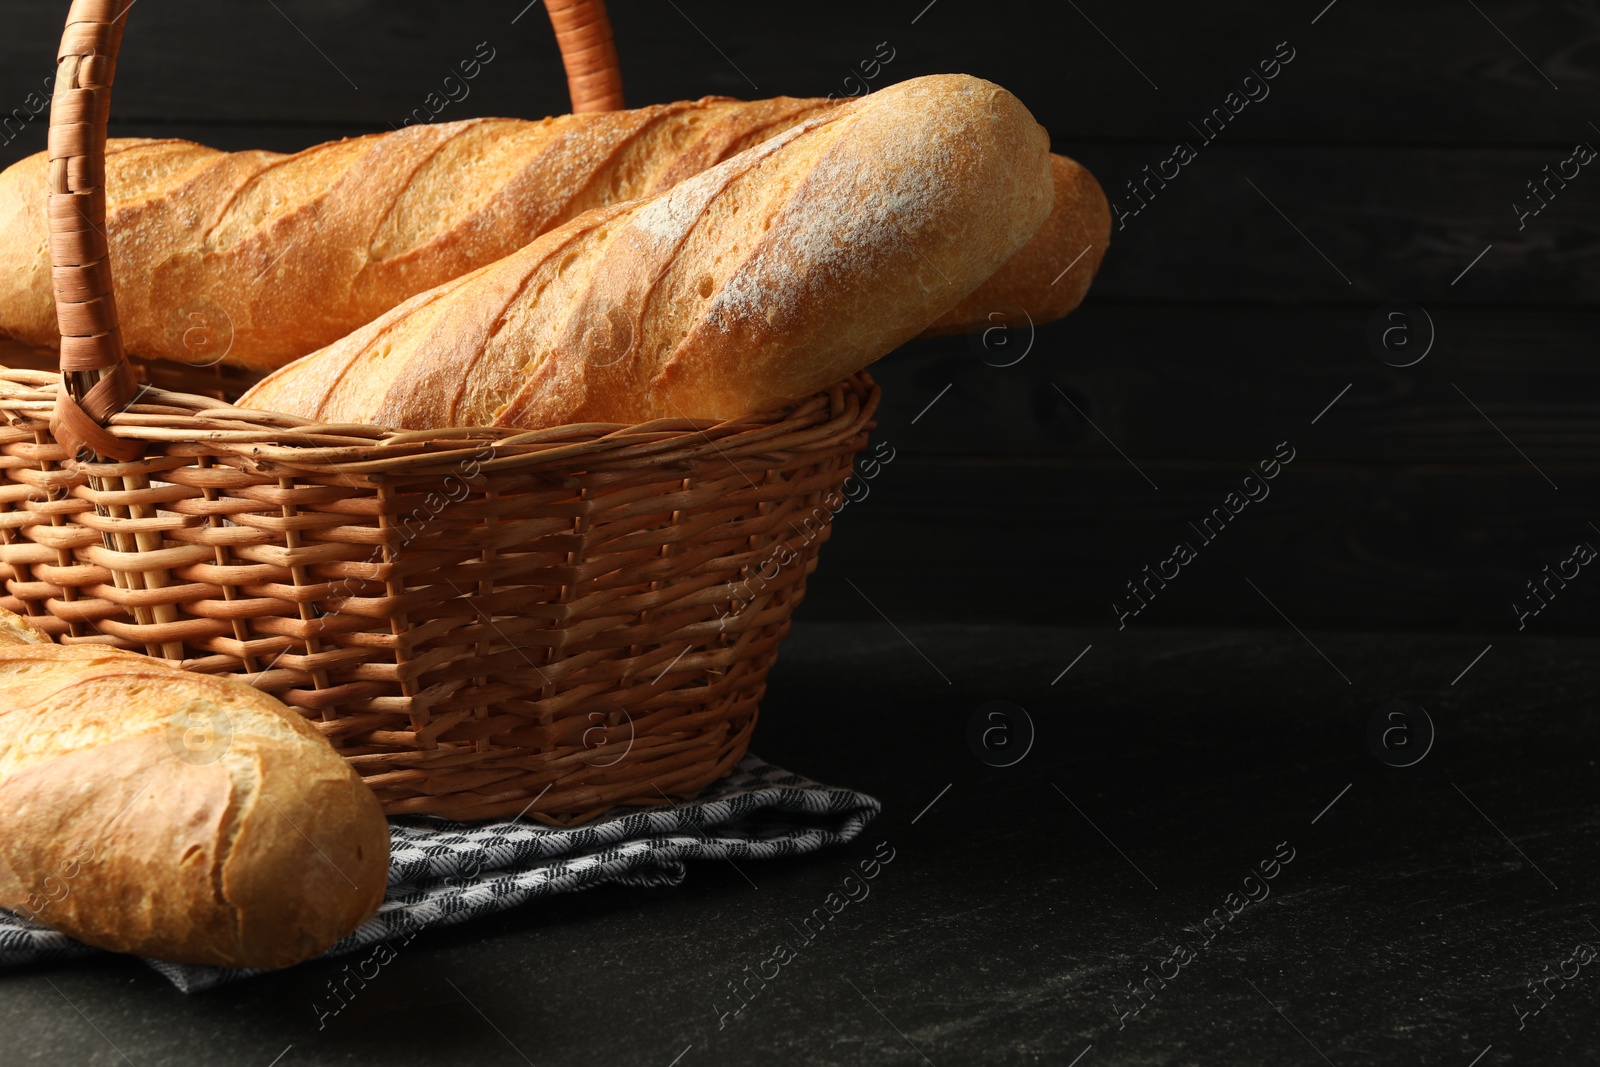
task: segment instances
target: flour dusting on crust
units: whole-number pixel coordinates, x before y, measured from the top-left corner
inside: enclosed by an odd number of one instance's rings
[[[674,245],[680,243],[703,216],[713,200],[740,175],[749,171],[797,137],[823,123],[838,118],[837,114],[825,113],[781,133],[735,157],[675,186],[651,200],[633,215],[632,224],[663,243]]]
[[[922,229],[938,223],[951,202],[963,164],[952,143],[937,131],[929,141],[888,141],[877,158],[864,158],[845,147],[830,148],[795,191],[774,228],[785,235],[778,244],[762,246],[723,286],[708,308],[709,318],[727,332],[753,324],[771,324],[795,307],[838,284],[840,278],[859,270],[861,260],[911,259],[910,270],[930,270],[934,286],[942,285],[940,268],[916,251]],[[906,91],[908,98],[922,94],[922,88]]]
[[[632,220],[633,225],[664,244],[675,245],[682,241],[696,221],[701,217],[709,204],[727,184],[714,171],[703,173],[674,187],[670,192],[651,201],[635,214]]]

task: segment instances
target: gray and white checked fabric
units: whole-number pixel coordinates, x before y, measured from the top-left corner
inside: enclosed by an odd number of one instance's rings
[[[629,809],[572,829],[554,829],[529,823],[507,821],[470,825],[427,819],[391,819],[391,868],[386,900],[373,917],[327,952],[328,957],[351,953],[371,945],[515,907],[535,898],[611,883],[645,886],[674,886],[685,878],[687,859],[762,859],[801,854],[853,840],[882,809],[878,800],[856,791],[821,785],[749,755],[727,776],[693,800],[658,809]],[[0,967],[76,958],[100,951],[0,908]],[[184,992],[198,992],[260,972],[174,964],[147,958],[147,962]]]

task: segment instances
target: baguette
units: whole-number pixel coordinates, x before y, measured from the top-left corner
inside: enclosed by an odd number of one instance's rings
[[[1072,312],[1084,299],[1108,248],[1111,230],[1111,214],[1104,193],[1090,172],[1072,159],[1059,155],[1051,156],[1055,195],[1051,213],[1025,246],[1002,265],[996,273],[926,330],[922,336],[939,336],[985,330],[1001,322],[1016,328],[1021,323],[1008,321],[1019,310],[1034,326],[1057,320]]]
[[[415,297],[341,341],[267,376],[239,403],[329,422],[363,422],[401,428],[495,425],[535,428],[575,422],[627,423],[674,417],[732,418],[772,408],[832,385],[923,330],[977,287],[1031,236],[1047,215],[1054,195],[1046,135],[1016,98],[994,84],[958,74],[910,80],[831,109],[651,198],[588,212],[498,262]]]
[[[408,298],[501,258],[587,210],[659,192],[843,102],[785,98],[749,102],[708,98],[621,112],[564,116],[537,121],[474,119],[321,144],[291,156],[259,151],[225,153],[183,140],[110,140],[106,150],[107,228],[123,341],[134,355],[204,363],[217,360],[266,371],[333,342]],[[48,167],[43,152],[0,173],[0,334],[45,347],[58,345],[44,208]],[[1098,252],[1074,266],[1070,283],[1039,289],[1028,282],[1027,263],[1052,277],[1082,246],[1067,247],[1047,225],[1001,278],[976,297],[971,321],[940,321],[942,333],[984,325],[987,312],[1023,302],[1037,322],[1067,314],[1086,290]],[[1057,165],[1057,202],[1099,226],[1098,249],[1109,233],[1109,209],[1092,175],[1063,156]]]
[[[174,961],[232,967],[282,967],[321,953],[372,913],[385,896],[389,842],[386,822],[373,794],[309,723],[271,697],[239,681],[186,673],[141,655],[97,645],[57,646],[10,613],[0,635],[0,806],[7,818],[0,844],[0,905],[92,945]]]

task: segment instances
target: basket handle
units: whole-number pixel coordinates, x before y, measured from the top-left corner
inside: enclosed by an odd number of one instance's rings
[[[127,11],[126,0],[73,0],[59,51],[48,138],[48,222],[50,258],[61,342],[60,365],[65,381],[54,411],[53,432],[70,456],[79,457],[86,449],[96,455],[126,460],[137,459],[141,451],[137,443],[117,440],[103,428],[106,421],[132,401],[134,389],[119,330],[105,231],[104,160],[110,91]]]
[[[546,0],[546,6],[556,34],[566,72],[573,114],[619,110],[624,107],[619,61],[604,0]]]
[[[64,380],[52,418],[54,434],[70,456],[93,455],[122,460],[138,459],[143,451],[137,443],[116,438],[103,427],[134,399],[134,381],[120,334],[105,228],[106,204],[104,185],[105,146],[111,89],[130,0],[73,0],[58,54],[48,141],[48,222],[50,259],[61,343],[60,366]],[[619,64],[604,0],[545,0],[563,56],[574,113],[616,110],[623,106]]]

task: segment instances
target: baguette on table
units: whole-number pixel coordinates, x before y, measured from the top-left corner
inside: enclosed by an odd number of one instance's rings
[[[293,155],[256,151],[225,153],[183,140],[111,139],[106,152],[107,226],[123,342],[134,355],[194,362],[213,360],[220,346],[227,363],[266,371],[326,346],[412,296],[498,260],[582,212],[662,191],[772,136],[848,102],[782,97],[750,102],[711,98],[611,113],[568,115],[536,121],[490,118],[423,126],[318,145]],[[1070,159],[1056,157],[1057,214],[998,277],[936,325],[940,333],[987,327],[986,314],[1022,303],[1038,323],[1067,314],[1082,298],[1109,237],[1110,211],[1093,175]],[[0,335],[47,348],[58,344],[44,208],[49,172],[42,152],[0,173]],[[1080,252],[1079,230],[1094,231],[1095,246],[1058,285],[1038,285],[1032,276],[1052,278]]]
[[[1047,216],[1055,194],[1047,136],[1013,94],[991,83],[961,74],[908,80],[815,116],[660,194],[586,213],[490,266],[418,295],[340,341],[267,376],[238,403],[326,422],[356,422],[411,429],[464,425],[542,427],[581,422],[630,423],[660,418],[733,418],[775,407],[833,385],[924,330],[972,292],[1030,238]]]
[[[282,967],[319,954],[373,913],[384,898],[390,841],[386,821],[372,792],[311,724],[270,696],[236,680],[188,673],[138,654],[92,644],[59,646],[18,616],[6,611],[0,619],[0,755],[0,905],[91,945],[178,962],[230,967]]]

